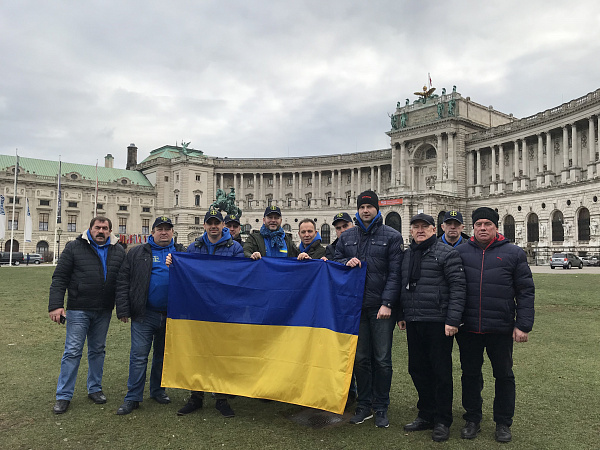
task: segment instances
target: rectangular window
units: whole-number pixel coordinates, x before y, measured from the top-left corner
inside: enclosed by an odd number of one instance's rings
[[[165,182],[168,182],[169,181],[169,177],[167,176],[165,176],[164,179]]]
[[[77,208],[78,203],[76,202],[69,201],[68,203],[68,207],[71,208]]]
[[[39,231],[48,231],[49,214],[47,213],[40,213],[39,216]]]
[[[119,233],[122,234],[126,234],[127,230],[126,231],[127,225],[127,220],[128,219],[120,217],[122,218],[119,218]]]
[[[293,184],[293,178],[288,178],[287,180],[287,184],[288,186],[292,186]]]
[[[150,207],[143,207],[142,210],[142,212],[147,213],[151,212],[150,211]]]
[[[273,185],[273,179],[271,178],[267,180],[267,182],[268,186],[272,187]]]
[[[197,182],[200,182],[201,180],[201,176],[200,174],[196,174],[195,178]]]
[[[18,215],[16,212],[14,223],[13,222],[10,218],[8,221],[8,230],[18,230]],[[12,212],[11,215],[12,217]]]
[[[75,215],[68,215],[67,231],[70,232],[74,232],[78,231],[76,229],[77,225],[76,224],[77,220],[77,216]]]
[[[40,206],[50,206],[50,200],[40,200]]]
[[[352,179],[351,175],[348,175],[347,180],[347,184],[350,184],[351,183],[351,179]]]
[[[253,187],[254,181],[253,183],[253,179],[248,179],[247,182],[247,187]]]
[[[14,201],[14,204],[18,204],[20,203],[20,199],[19,197],[13,198],[15,197],[11,196],[9,198],[9,203],[12,204],[13,204]]]
[[[128,206],[126,205],[119,205],[119,211],[126,211],[128,210]]]
[[[142,234],[149,234],[150,228],[149,229],[150,223],[149,225],[150,219],[142,219]]]
[[[179,173],[176,173],[176,182],[179,182]]]
[[[307,180],[307,186],[312,186],[312,177],[309,177]]]
[[[195,225],[199,225],[200,223],[200,217],[194,217],[194,221]]]
[[[103,209],[103,205],[102,203],[98,203],[97,205],[97,209],[99,210],[103,210],[104,208]]]
[[[332,178],[333,177],[329,176],[327,178],[327,183],[328,185],[332,184]]]

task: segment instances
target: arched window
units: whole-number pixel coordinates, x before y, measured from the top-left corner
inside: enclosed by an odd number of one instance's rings
[[[527,223],[527,242],[539,242],[539,222],[537,214],[532,213],[528,216]]]
[[[39,241],[36,246],[36,253],[38,253],[42,255],[43,256],[45,261],[49,260],[48,259],[49,249],[49,244],[45,241]]]
[[[513,216],[511,215],[506,215],[503,221],[503,234],[505,238],[511,242],[515,242],[515,221]]]
[[[584,207],[585,208],[581,208],[578,214],[578,220],[577,224],[578,230],[578,241],[590,241],[590,214],[588,209]]]
[[[437,236],[441,236],[443,233],[443,229],[442,231],[441,225],[443,222],[445,215],[446,212],[444,211],[440,211],[437,218]]]
[[[388,213],[385,219],[385,225],[387,225],[391,227],[400,232],[401,230],[401,219],[400,215],[396,212],[391,211],[393,212]]]
[[[330,233],[331,228],[328,224],[324,223],[321,227],[320,235],[321,235],[322,244],[330,244],[331,240]]]
[[[287,224],[284,224],[282,228],[283,228],[285,232],[289,233],[293,232],[292,231],[291,225],[290,225],[286,223]]]
[[[425,154],[425,159],[435,159],[437,155],[437,153],[435,149],[433,148],[428,148]]]
[[[251,224],[248,223],[241,226],[241,233],[248,234],[251,232],[252,228]]]
[[[18,252],[19,250],[19,243],[18,241],[13,239],[13,246],[12,251],[14,252]],[[6,252],[10,252],[11,250],[11,240],[9,240],[5,242],[5,247],[4,251]],[[19,174],[21,170],[19,168]]]
[[[552,228],[552,242],[564,242],[564,231],[563,226],[564,220],[562,212],[557,210],[553,213],[551,222]]]

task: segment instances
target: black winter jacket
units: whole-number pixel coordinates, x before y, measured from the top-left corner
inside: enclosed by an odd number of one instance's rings
[[[408,286],[410,261],[413,256],[412,248],[408,247],[404,254],[402,265],[401,311],[399,311],[398,320],[415,321],[440,322],[456,327],[460,325],[466,299],[466,284],[462,261],[457,251],[450,246],[437,240],[433,245],[423,251],[421,262],[421,274],[414,290],[408,291]]]
[[[123,260],[125,256],[125,252],[122,246],[118,244],[118,240],[114,235],[110,235],[110,243],[107,254],[107,272],[105,280],[103,266],[99,256],[90,243],[86,232],[72,241],[68,242],[60,256],[55,270],[53,274],[49,297],[49,311],[64,307],[64,292],[68,290],[67,309],[78,310],[105,310],[112,311],[115,304],[115,291],[117,276]]]
[[[326,248],[322,245],[321,240],[317,240],[311,244],[309,248],[304,251],[306,253],[310,256],[311,259],[319,259],[324,256],[326,255]]]
[[[151,244],[147,243],[132,248],[127,254],[122,266],[117,280],[116,299],[116,308],[117,318],[127,317],[135,320],[141,318],[145,315],[149,288],[153,265],[152,250]],[[175,244],[176,251],[184,251],[182,244]]]
[[[336,240],[332,243],[326,246],[326,251],[325,255],[328,260],[333,260],[335,256],[335,252],[336,246],[338,242],[338,238],[336,238]]]
[[[534,320],[534,304],[535,290],[531,271],[527,263],[525,251],[507,240],[499,233],[497,238],[484,250],[471,238],[466,245],[459,245],[456,249],[462,258],[467,284],[467,301],[463,315],[464,331],[480,333],[513,333],[514,326],[526,333],[531,331]]]
[[[470,236],[464,233],[461,233],[462,241],[457,245],[462,245],[467,243],[467,242],[470,238]],[[449,245],[442,240],[442,237],[445,235],[443,234],[437,238],[439,242],[441,242],[447,245]]]
[[[383,224],[383,220],[380,216],[374,222],[368,233],[360,226],[356,226],[345,231],[341,234],[336,245],[334,261],[346,264],[351,258],[356,257],[361,261],[367,261],[367,270],[363,302],[363,307],[377,307],[384,305],[393,308],[399,298],[401,285],[401,277],[400,273],[403,254],[403,239],[400,233],[394,229]]]
[[[249,258],[254,252],[260,252],[261,256],[265,257],[266,253],[266,249],[264,239],[259,231],[255,230],[250,234],[246,240],[243,245],[244,252],[244,256]],[[285,241],[287,248],[287,257],[298,257],[299,252],[296,246],[293,242],[291,235],[285,232]]]

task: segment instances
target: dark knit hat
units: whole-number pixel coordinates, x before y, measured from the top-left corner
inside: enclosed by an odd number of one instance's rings
[[[361,193],[357,198],[357,209],[359,209],[362,204],[369,204],[375,207],[379,212],[379,200],[377,194],[370,190],[368,190]]]
[[[499,218],[499,214],[491,208],[487,207],[480,207],[473,211],[472,215],[472,219],[473,225],[480,219],[485,219],[489,220],[494,223],[497,228],[498,226]]]

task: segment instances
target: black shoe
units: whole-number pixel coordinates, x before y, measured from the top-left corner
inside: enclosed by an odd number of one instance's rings
[[[217,399],[216,401],[215,408],[224,416],[222,417],[230,418],[235,416],[235,414],[233,410],[228,403],[227,399]]]
[[[480,424],[475,422],[467,421],[464,426],[461,430],[461,438],[466,439],[475,439],[480,431]]]
[[[509,426],[508,426],[504,424],[497,424],[496,426],[495,437],[496,441],[499,442],[503,443],[510,442],[512,439],[512,435]]]
[[[106,397],[101,390],[96,392],[88,394],[88,398],[89,398],[96,404],[105,404],[107,401]]]
[[[436,423],[433,429],[432,436],[432,440],[436,442],[442,442],[448,440],[450,435],[450,428],[441,423]]]
[[[358,407],[355,412],[355,415],[350,419],[349,423],[352,424],[360,424],[364,422],[364,421],[372,418],[373,416],[372,412],[370,408],[366,408]]]
[[[152,397],[150,398],[152,398],[157,402],[160,404],[169,404],[171,401],[167,394],[163,391]]]
[[[134,409],[138,409],[139,407],[139,402],[137,401],[128,401],[126,400],[119,408],[116,413],[118,415],[126,415],[131,413]]]
[[[387,417],[387,411],[376,411],[375,414],[375,423],[376,427],[381,428],[385,428],[389,427],[389,421]]]
[[[69,400],[57,400],[54,406],[53,407],[53,412],[56,414],[62,414],[66,412],[69,406],[70,402]]]
[[[432,429],[434,428],[434,424],[431,422],[425,420],[420,417],[417,417],[414,421],[404,426],[404,430],[410,432],[416,431],[420,431]]]
[[[177,411],[177,415],[183,416],[193,412],[203,407],[203,398],[192,395],[186,404],[182,408]]]

